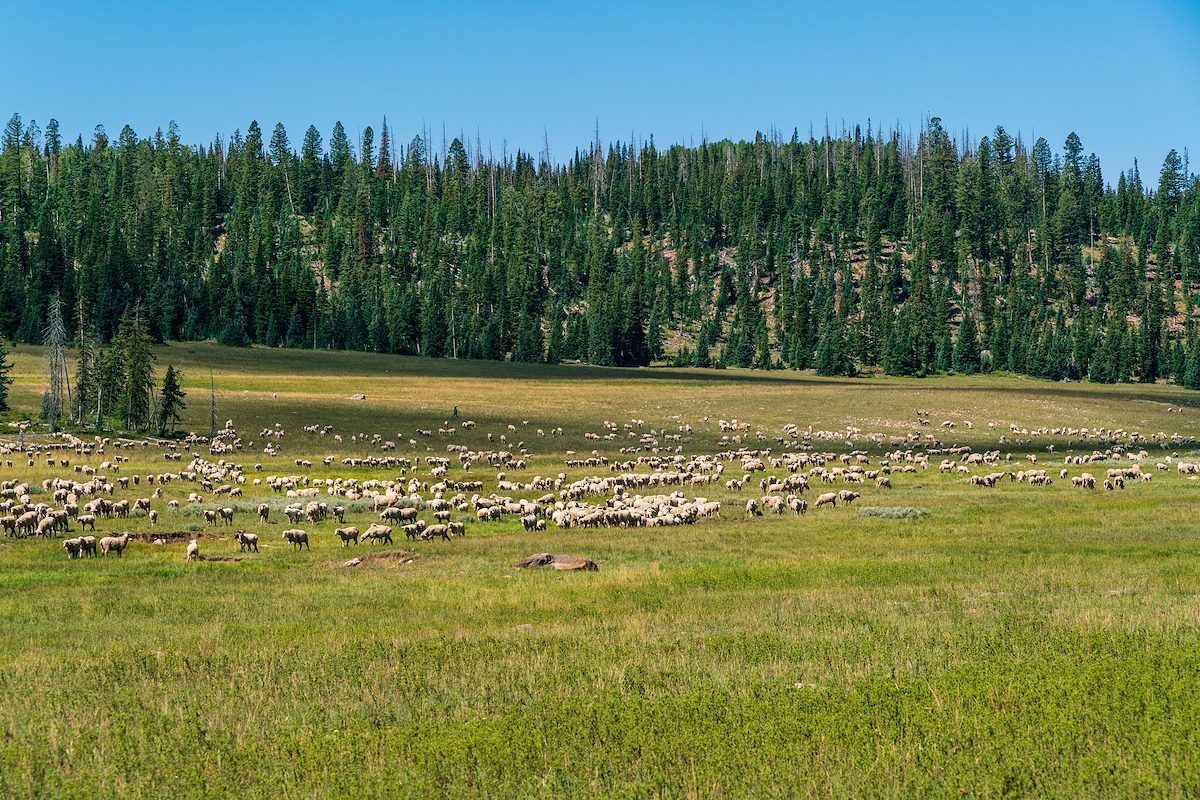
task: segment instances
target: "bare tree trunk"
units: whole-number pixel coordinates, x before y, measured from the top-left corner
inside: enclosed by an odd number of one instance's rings
[[[57,293],[51,298],[47,311],[47,319],[43,340],[47,348],[46,355],[48,372],[47,419],[51,434],[58,431],[63,409],[64,383],[67,369],[65,352],[66,342],[66,335],[59,295]]]

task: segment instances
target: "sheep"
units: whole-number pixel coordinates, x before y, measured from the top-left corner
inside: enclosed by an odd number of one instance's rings
[[[296,529],[290,529],[282,532],[281,538],[290,542],[293,546],[293,550],[302,550],[306,547],[311,550],[308,534],[304,530]]]
[[[361,539],[365,541],[380,542],[390,544],[393,542],[392,537],[392,527],[376,523],[371,525],[363,534]]]
[[[211,525],[215,525],[217,520],[217,512],[214,510],[205,510],[203,514],[206,524]]]
[[[794,514],[798,516],[806,514],[808,506],[807,502],[801,498],[792,497],[788,503],[789,507],[793,510]]]
[[[831,492],[820,494],[816,499],[814,505],[815,508],[819,508],[825,505],[831,505],[836,507],[838,497],[837,493]]]
[[[342,524],[346,523],[344,518],[346,509],[345,510],[344,506],[339,505],[334,507],[333,512],[334,516],[338,523]]]
[[[85,529],[89,528],[95,532],[95,527],[96,517],[91,514],[84,514],[77,517],[77,521],[80,525],[81,529]]]
[[[53,517],[47,516],[37,523],[36,531],[37,535],[45,538],[49,538],[51,534],[57,526],[57,522]]]
[[[97,540],[95,536],[86,535],[86,536],[77,537],[81,540],[81,548],[84,555],[90,558],[95,556],[97,551]]]
[[[859,493],[848,490],[841,490],[838,494],[838,499],[842,501],[844,505],[849,505],[854,500],[860,497]]]
[[[103,556],[107,557],[110,551],[115,552],[118,557],[122,557],[123,551],[127,546],[131,537],[130,533],[124,533],[119,536],[107,536],[100,539],[99,544],[100,552]]]
[[[199,546],[197,540],[193,537],[187,546],[185,560],[189,561],[200,560]]]
[[[439,536],[448,541],[450,540],[448,526],[443,524],[435,524],[427,527],[420,533],[420,538],[425,539],[431,539]]]
[[[881,488],[892,489],[892,483],[889,477],[884,476],[880,476],[876,478],[876,483],[877,487]]]
[[[269,520],[270,506],[266,503],[260,503],[257,507],[257,513],[261,523],[266,524]]]
[[[335,533],[342,541],[344,547],[353,542],[357,545],[359,542],[359,528],[351,526],[352,527],[336,528]]]
[[[762,512],[758,500],[752,498],[747,500],[745,508],[747,516],[761,516]]]
[[[218,512],[220,517],[228,527],[232,525],[234,513],[234,509],[229,507],[225,507],[218,510]]]
[[[258,541],[259,543],[259,536],[253,533],[249,533],[243,530],[239,530],[235,535],[235,539],[239,542],[239,551],[250,551],[259,552]]]
[[[157,524],[158,516],[158,510],[150,510],[148,513],[148,517],[151,525]]]
[[[449,533],[459,536],[465,536],[465,524],[462,522],[450,522],[447,527],[448,527]],[[538,530],[545,530],[545,519],[538,519]]]
[[[77,537],[78,538],[65,539],[62,544],[67,553],[69,559],[74,559],[79,558],[82,547],[82,539]]]
[[[16,517],[12,515],[7,515],[0,518],[0,528],[9,536],[16,536]]]

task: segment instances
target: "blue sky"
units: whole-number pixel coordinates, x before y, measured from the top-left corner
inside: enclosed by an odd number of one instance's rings
[[[1100,157],[1109,181],[1138,157],[1144,177],[1156,173],[1168,148],[1191,149],[1193,172],[1200,168],[1200,0],[1147,0],[1138,3],[1094,2],[923,3],[875,2],[770,5],[702,2],[569,4],[547,2],[407,4],[385,2],[242,4],[27,2],[6,1],[0,63],[0,111],[44,123],[53,116],[71,137],[103,123],[113,137],[126,122],[143,136],[175,119],[188,143],[208,142],[256,119],[268,133],[281,120],[297,148],[308,124],[316,124],[326,140],[335,120],[341,119],[351,136],[384,117],[404,143],[422,129],[481,138],[485,147],[540,150],[545,132],[556,160],[589,143],[598,121],[602,140],[654,137],[659,144],[728,137],[751,138],[757,130],[821,129],[858,123],[917,130],[926,115],[939,115],[951,132],[977,138],[1000,124],[1029,141],[1044,135],[1058,151],[1071,129]]]

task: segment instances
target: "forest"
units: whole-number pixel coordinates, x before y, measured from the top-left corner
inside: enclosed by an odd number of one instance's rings
[[[650,140],[591,144],[557,161],[550,152],[494,152],[477,140],[420,134],[404,146],[385,122],[351,139],[340,122],[327,135],[310,126],[296,148],[282,123],[266,135],[257,122],[205,144],[186,144],[174,123],[143,137],[126,125],[113,140],[101,126],[89,140],[64,141],[55,119],[42,126],[14,114],[4,128],[0,164],[0,336],[17,343],[43,343],[52,308],[58,308],[67,341],[100,348],[136,326],[154,341],[214,339],[224,344],[339,349],[496,360],[811,369],[822,375],[1011,372],[1049,378],[1110,382],[1167,380],[1200,389],[1200,331],[1195,312],[1200,281],[1200,181],[1179,151],[1168,152],[1155,176],[1144,180],[1136,162],[1110,180],[1074,132],[1057,149],[1041,137],[1030,145],[999,126],[982,139],[953,135],[933,116],[914,134],[871,127],[660,147]]]

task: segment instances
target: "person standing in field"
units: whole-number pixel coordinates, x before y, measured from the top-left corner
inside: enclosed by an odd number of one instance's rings
[[[457,419],[459,416],[458,406],[456,405],[455,404],[453,411],[453,418]]]

